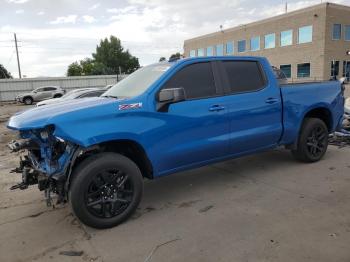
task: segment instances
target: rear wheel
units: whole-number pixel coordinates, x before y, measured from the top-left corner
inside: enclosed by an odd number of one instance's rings
[[[70,202],[74,213],[84,224],[96,228],[109,228],[117,225],[129,218],[136,209],[141,199],[143,191],[143,179],[140,171],[136,164],[129,159],[122,155],[113,153],[102,153],[86,159],[80,164],[73,174],[73,179],[70,190]]]
[[[314,162],[318,161],[323,157],[327,150],[328,144],[328,129],[325,123],[321,120],[317,118],[306,118],[302,126],[301,133],[300,133],[297,145],[297,149],[292,151],[293,156],[298,160],[305,162]]]
[[[25,97],[23,100],[23,103],[26,105],[31,105],[33,102],[33,98],[29,97]]]

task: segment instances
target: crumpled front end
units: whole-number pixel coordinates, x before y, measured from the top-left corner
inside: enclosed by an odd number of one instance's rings
[[[58,194],[58,202],[63,202],[67,199],[66,192],[67,192],[66,185],[67,178],[71,171],[72,161],[78,150],[78,146],[70,142],[64,140],[58,137],[54,136],[54,126],[51,125],[44,128],[29,130],[23,130],[19,131],[19,135],[20,139],[16,141],[12,141],[8,146],[14,152],[21,152],[20,165],[12,172],[21,173],[22,175],[22,182],[11,187],[12,190],[17,189],[25,190],[31,185],[38,184],[39,190],[44,191],[46,196],[48,205],[51,205],[52,200],[51,195],[52,192]]]

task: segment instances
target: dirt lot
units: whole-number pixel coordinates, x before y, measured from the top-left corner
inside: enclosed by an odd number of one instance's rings
[[[133,218],[118,227],[107,230],[95,230],[81,225],[72,215],[68,207],[49,208],[45,206],[42,194],[34,187],[27,190],[10,192],[8,188],[21,177],[17,174],[9,174],[10,169],[16,167],[17,157],[9,154],[4,145],[13,138],[13,134],[5,128],[7,115],[27,107],[21,106],[7,105],[0,108],[0,261],[192,261],[313,261],[322,262],[350,261],[350,148],[339,149],[331,145],[324,160],[314,164],[302,164],[294,161],[288,152],[282,149],[245,158],[225,162],[152,181],[146,181],[143,201]]]

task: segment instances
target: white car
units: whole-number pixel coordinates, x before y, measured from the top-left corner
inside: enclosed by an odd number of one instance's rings
[[[23,103],[27,105],[31,105],[34,102],[40,101],[51,98],[57,98],[61,97],[65,94],[65,90],[59,87],[55,86],[44,86],[46,87],[41,87],[37,88],[32,91],[25,93],[20,94],[16,96],[15,101]]]
[[[97,97],[102,95],[106,90],[105,90],[98,88],[80,88],[82,89],[78,89],[72,90],[66,93],[66,94],[59,98],[55,98],[42,101],[36,104],[37,107],[52,104],[58,103],[69,100],[82,98],[89,97]]]

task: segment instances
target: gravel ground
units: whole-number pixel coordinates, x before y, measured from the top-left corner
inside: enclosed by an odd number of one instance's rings
[[[6,116],[28,107],[15,105],[0,106],[0,261],[173,261],[310,261],[325,262],[350,261],[350,204],[350,147],[340,148],[331,146],[323,161],[312,164],[302,164],[294,161],[288,151],[280,149],[265,153],[225,162],[189,171],[152,181],[145,181],[145,189],[143,201],[134,216],[124,224],[108,230],[96,230],[83,226],[72,215],[68,206],[49,208],[45,206],[42,193],[34,187],[24,191],[8,191],[9,186],[20,180],[20,175],[8,173],[17,163],[17,156],[9,153],[4,144],[14,139],[14,134],[6,129]]]

